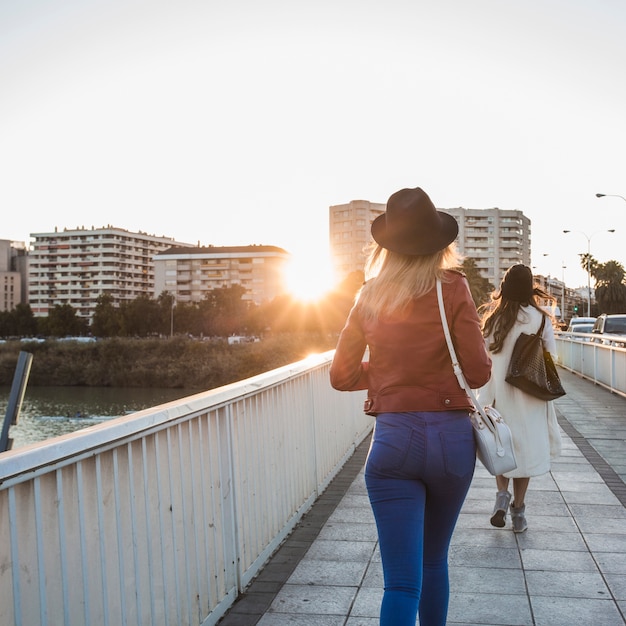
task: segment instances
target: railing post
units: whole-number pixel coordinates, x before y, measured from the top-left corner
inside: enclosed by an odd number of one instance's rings
[[[4,452],[11,449],[13,440],[9,436],[9,430],[11,425],[16,425],[21,407],[30,371],[33,355],[24,351],[20,351],[11,389],[8,403],[2,430],[0,437],[0,453]]]

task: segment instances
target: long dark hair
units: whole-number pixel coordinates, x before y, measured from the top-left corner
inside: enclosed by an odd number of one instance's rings
[[[481,317],[481,325],[483,336],[491,338],[488,348],[493,354],[501,351],[505,339],[517,320],[521,306],[531,306],[547,317],[552,318],[537,303],[538,298],[555,302],[555,298],[536,285],[533,288],[533,296],[524,302],[514,301],[502,296],[501,289],[491,293],[491,301],[480,307]]]

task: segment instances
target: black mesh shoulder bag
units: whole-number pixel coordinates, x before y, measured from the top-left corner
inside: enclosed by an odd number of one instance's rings
[[[544,349],[542,335],[546,318],[543,314],[540,329],[536,334],[530,334],[522,333],[517,340],[514,347],[505,380],[512,385],[537,398],[548,401],[561,397],[566,393],[562,386],[557,370],[550,353]]]

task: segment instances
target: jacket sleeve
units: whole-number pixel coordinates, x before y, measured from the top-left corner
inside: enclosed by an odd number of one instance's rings
[[[345,325],[340,335],[332,364],[330,370],[330,381],[333,388],[342,391],[353,391],[367,389],[369,381],[368,374],[368,363],[363,361],[366,345],[364,334],[360,322],[356,305],[352,308]]]
[[[478,389],[489,381],[491,374],[491,359],[486,348],[485,340],[482,334],[479,317],[468,286],[466,281],[464,280],[458,290],[453,318],[452,334],[455,347],[461,368],[468,384],[473,389]]]

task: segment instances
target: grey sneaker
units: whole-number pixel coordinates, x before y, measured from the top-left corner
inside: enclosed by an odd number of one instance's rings
[[[490,519],[491,525],[500,528],[505,527],[505,519],[512,495],[509,491],[497,491],[496,500],[493,513]]]
[[[525,532],[528,526],[525,516],[525,505],[523,505],[519,508],[515,507],[513,502],[510,507],[513,532],[518,533]]]

